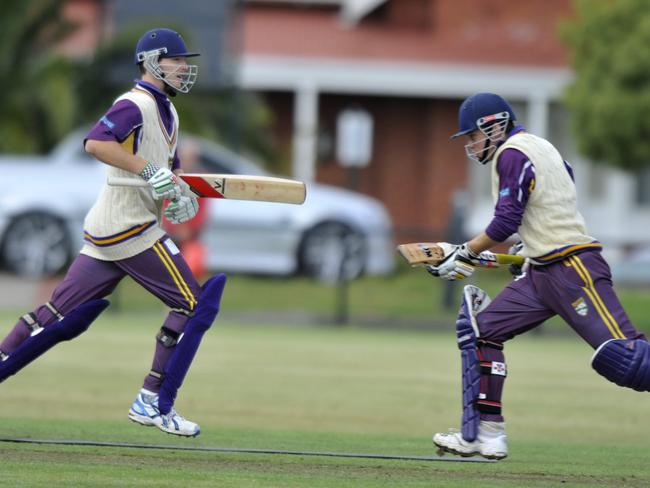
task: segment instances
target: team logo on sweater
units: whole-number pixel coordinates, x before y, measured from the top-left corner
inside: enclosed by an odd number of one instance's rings
[[[588,314],[588,306],[586,302],[583,297],[580,297],[572,303],[572,305],[574,309],[577,314],[584,317]]]
[[[114,128],[115,124],[114,122],[113,122],[105,116],[103,116],[100,120],[100,122],[107,126],[111,129]]]

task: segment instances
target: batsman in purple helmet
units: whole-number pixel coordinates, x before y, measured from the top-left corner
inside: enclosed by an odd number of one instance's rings
[[[521,242],[511,251],[525,256],[525,264],[514,272],[514,280],[492,300],[479,288],[469,285],[464,288],[463,300],[457,321],[457,334],[462,364],[463,407],[461,429],[433,435],[433,442],[442,451],[467,456],[479,455],[491,459],[504,459],[508,453],[501,397],[507,370],[503,351],[505,342],[536,327],[557,314],[584,340],[596,350],[592,359],[594,369],[612,382],[641,391],[650,391],[650,346],[644,335],[634,328],[614,292],[609,267],[601,255],[602,244],[587,234],[584,220],[578,211],[573,171],[554,146],[546,140],[529,133],[515,121],[515,114],[508,102],[496,94],[479,93],[469,97],[462,103],[459,113],[459,131],[451,138],[466,137],[465,151],[470,159],[490,166],[493,199],[495,203],[493,218],[484,231],[467,242],[451,246],[443,263],[427,269],[433,276],[452,281],[472,276],[478,254],[517,234]]]
[[[180,184],[175,175],[182,171],[177,153],[179,118],[169,98],[179,93],[188,93],[196,81],[198,68],[187,61],[198,54],[189,52],[182,37],[172,29],[158,28],[147,32],[139,39],[135,51],[135,61],[142,76],[130,91],[121,95],[88,133],[84,141],[85,150],[106,165],[108,176],[144,179],[149,187],[139,188],[104,186],[84,222],[84,245],[48,303],[23,316],[0,344],[0,381],[13,374],[61,340],[68,340],[82,333],[107,304],[100,299],[110,294],[124,276],[129,276],[164,303],[170,311],[156,335],[153,363],[128,413],[130,420],[146,426],[156,426],[166,432],[182,436],[197,436],[200,431],[199,426],[179,415],[173,407],[175,397],[199,345],[202,336],[216,316],[226,277],[221,274],[212,278],[201,288],[179,251],[160,225],[165,199],[170,201],[163,214],[174,224],[186,222],[197,214],[198,202],[191,192]]]

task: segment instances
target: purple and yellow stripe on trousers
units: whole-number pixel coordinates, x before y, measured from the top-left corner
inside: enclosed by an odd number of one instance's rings
[[[108,236],[99,237],[93,236],[86,231],[84,231],[84,240],[98,247],[105,247],[120,244],[140,235],[156,224],[156,220],[151,222],[137,225],[119,233]]]
[[[547,254],[532,259],[533,264],[543,265],[548,264],[565,259],[569,256],[576,254],[583,251],[594,250],[598,250],[602,249],[602,245],[599,241],[594,241],[589,243],[577,245],[569,245],[555,250]]]
[[[615,339],[625,339],[626,337],[622,332],[618,324],[600,296],[595,286],[592,278],[588,270],[584,265],[578,255],[568,257],[566,265],[574,268],[584,283],[583,289],[593,304],[600,317],[609,330],[612,335]]]
[[[170,275],[180,292],[187,302],[189,310],[193,311],[197,303],[197,300],[181,274],[167,250],[161,243],[160,241],[157,241],[153,247],[154,252],[156,253],[161,261],[168,271]]]

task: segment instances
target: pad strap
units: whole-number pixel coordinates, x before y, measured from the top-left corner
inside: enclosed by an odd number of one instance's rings
[[[156,371],[152,369],[151,371],[150,369],[149,375],[159,380],[162,380],[163,376],[163,373]]]
[[[480,361],[481,374],[488,375],[507,376],[507,369],[505,363],[501,362],[493,361]]]
[[[43,328],[42,324],[39,321],[37,317],[34,313],[30,312],[22,316],[21,319],[25,324],[30,331],[30,335],[34,335],[41,331]]]
[[[171,311],[185,315],[191,318],[194,314],[194,312],[186,309],[180,308],[171,308]]]
[[[156,336],[156,338],[160,344],[162,344],[165,348],[169,348],[174,347],[177,343],[181,334],[173,330],[164,326],[162,326],[160,330]]]
[[[500,402],[479,398],[476,402],[476,408],[480,413],[501,415],[502,411],[502,403]]]
[[[45,305],[49,310],[59,321],[63,319],[64,317],[59,311],[52,303],[53,302],[49,302],[45,303]]]
[[[487,347],[498,350],[503,350],[504,348],[503,344],[491,341],[478,338],[476,342],[479,347]]]

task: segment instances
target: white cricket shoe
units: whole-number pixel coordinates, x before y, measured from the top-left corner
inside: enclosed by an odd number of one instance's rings
[[[446,433],[436,433],[433,437],[433,442],[439,449],[440,454],[447,452],[459,455],[463,457],[468,457],[478,455],[482,456],[488,459],[503,459],[507,457],[507,437],[505,431],[505,423],[501,422],[480,421],[476,440],[469,442],[463,439],[462,435],[457,429],[451,429]]]
[[[162,415],[158,407],[158,395],[145,389],[141,389],[130,408],[128,416],[130,420],[145,426],[155,426],[165,432],[176,435],[188,437],[197,437],[200,433],[199,425],[186,419],[181,416],[172,408],[168,414]]]

